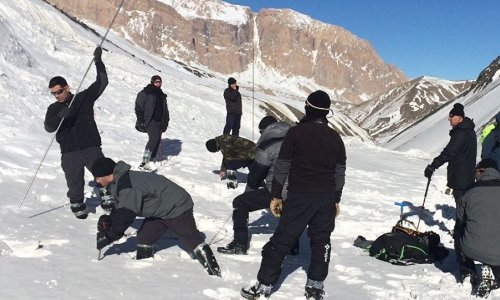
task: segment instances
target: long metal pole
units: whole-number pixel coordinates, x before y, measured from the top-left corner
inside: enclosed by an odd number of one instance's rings
[[[32,187],[38,173],[55,139],[58,131],[61,125],[65,118],[62,118],[56,130],[56,132],[53,136],[45,152],[32,177],[29,185],[19,205],[19,209],[22,206],[28,194]],[[112,20],[100,42],[99,47],[101,47],[105,40],[109,31],[123,5],[126,0],[122,0],[122,1],[115,14]],[[87,74],[93,63],[94,59],[93,58],[88,66],[80,83],[75,94],[75,96],[78,94],[84,81]],[[71,101],[68,107],[71,107],[72,102]]]

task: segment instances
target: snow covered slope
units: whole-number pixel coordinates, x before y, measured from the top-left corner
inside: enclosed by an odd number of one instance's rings
[[[95,246],[96,221],[103,212],[87,186],[86,201],[91,213],[85,221],[76,219],[67,206],[65,181],[60,166],[59,146],[55,143],[49,150],[35,182],[22,207],[17,207],[52,137],[42,129],[46,107],[54,101],[47,88],[48,80],[55,75],[64,75],[74,90],[78,85],[99,41],[93,34],[74,23],[47,4],[36,0],[9,0],[0,5],[0,186],[1,204],[0,217],[0,299],[239,299],[239,288],[255,279],[260,263],[260,251],[271,235],[277,221],[265,211],[252,213],[250,219],[251,245],[248,256],[217,256],[222,269],[222,278],[209,277],[199,264],[188,255],[173,233],[168,233],[156,246],[156,258],[143,261],[133,261],[136,241],[134,233],[141,225],[140,219],[128,230],[129,235],[107,250],[105,259],[98,261]],[[404,200],[420,206],[426,182],[421,174],[429,158],[425,155],[417,156],[376,147],[353,138],[345,138],[348,156],[347,176],[340,213],[332,239],[332,260],[325,286],[327,299],[470,299],[470,284],[456,284],[453,274],[457,272],[451,239],[447,232],[453,227],[453,200],[442,192],[446,178],[439,172],[434,176],[424,211],[415,208],[408,212],[414,222],[422,214],[421,229],[437,231],[451,252],[450,257],[438,264],[402,267],[375,260],[351,244],[359,234],[371,239],[389,230],[399,217],[399,209],[392,203]],[[221,92],[226,85],[223,79],[189,71],[182,64],[156,57],[111,33],[112,44],[106,42],[103,60],[107,67],[110,84],[95,105],[96,120],[103,140],[103,151],[108,156],[138,165],[147,137],[134,130],[135,116],[133,111],[135,96],[153,74],[160,73],[167,93],[171,115],[170,127],[163,138],[160,150],[162,160],[157,171],[184,187],[193,196],[195,216],[199,228],[214,248],[230,242],[232,227],[230,217],[232,199],[244,190],[244,183],[235,190],[228,190],[213,172],[220,164],[220,155],[205,151],[205,140],[221,133],[225,116]],[[305,233],[301,238],[300,256],[286,259],[282,277],[273,292],[272,299],[302,299],[309,257],[308,237]],[[249,138],[264,112],[256,108],[256,123],[251,119],[250,90],[243,86],[241,90],[246,96],[241,134]],[[255,98],[276,101],[279,109],[284,99],[257,93]],[[92,67],[83,85],[87,87],[96,75]],[[303,100],[297,99],[297,109],[303,107]],[[238,173],[243,182],[246,174]],[[499,296],[496,290],[490,298]],[[87,174],[86,182],[93,179]]]

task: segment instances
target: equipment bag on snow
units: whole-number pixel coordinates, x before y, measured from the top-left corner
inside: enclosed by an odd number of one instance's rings
[[[413,224],[409,221],[400,219],[390,233],[386,233],[378,237],[372,244],[369,249],[370,256],[398,265],[406,265],[426,263],[432,263],[436,260],[444,259],[448,254],[446,249],[440,245],[440,236],[431,231],[426,232],[422,232],[403,226],[403,221]]]

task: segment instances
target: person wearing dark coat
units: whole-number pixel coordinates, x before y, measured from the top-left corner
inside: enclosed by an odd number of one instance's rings
[[[135,112],[137,117],[136,128],[138,131],[147,133],[149,138],[145,148],[142,161],[139,168],[144,169],[151,169],[149,162],[155,160],[160,145],[162,133],[167,130],[169,122],[169,112],[167,102],[167,95],[161,90],[162,80],[160,76],[155,75],[151,77],[151,82],[141,91],[137,95],[135,105]]]
[[[457,219],[460,226],[457,233],[458,239],[458,249],[464,258],[459,264],[460,273],[462,282],[467,276],[471,276],[473,282],[477,282],[476,287],[478,294],[483,294],[489,293],[494,286],[500,287],[500,197],[500,175],[496,161],[490,158],[485,158],[479,162],[476,168],[476,177],[477,181],[466,190],[461,200],[461,204],[457,209]],[[476,275],[474,264],[474,260],[482,263],[483,276]],[[487,280],[484,270],[488,270],[489,267],[492,270],[495,280]]]
[[[268,297],[272,288],[278,281],[282,268],[284,260],[306,227],[310,239],[311,257],[307,273],[307,281],[305,287],[305,298],[322,299],[324,292],[323,283],[328,274],[331,249],[330,237],[335,227],[335,220],[340,210],[339,205],[345,180],[346,158],[345,146],[339,134],[333,129],[329,127],[326,117],[330,110],[331,101],[327,93],[320,90],[312,93],[307,97],[305,109],[306,113],[304,117],[297,126],[290,128],[283,141],[274,169],[271,193],[272,199],[270,204],[271,212],[280,218],[277,228],[270,240],[263,248],[261,265],[257,277],[257,283],[251,287],[242,289],[241,294],[244,298],[253,299],[262,296]],[[286,205],[282,205],[282,191],[288,177],[288,192]]]
[[[242,110],[242,100],[241,95],[239,92],[239,87],[236,80],[231,77],[228,80],[228,88],[226,88],[223,94],[225,100],[227,113],[226,118],[226,123],[223,130],[223,135],[227,135],[232,132],[232,136],[239,136],[239,131],[241,122]]]
[[[495,160],[498,166],[500,166],[500,111],[496,116],[496,126],[485,138],[483,142],[482,147],[481,158],[491,158]]]
[[[67,81],[61,76],[53,77],[49,82],[50,93],[55,97],[56,102],[49,105],[45,116],[44,127],[47,132],[53,132],[57,130],[56,139],[60,145],[61,153],[61,164],[65,177],[68,189],[67,196],[70,201],[70,209],[78,219],[85,219],[88,215],[84,201],[84,171],[86,167],[89,171],[96,160],[104,156],[101,149],[101,140],[94,116],[94,103],[101,95],[108,84],[108,79],[105,67],[101,59],[102,49],[98,46],[94,52],[94,60],[97,72],[96,81],[85,90],[73,95]]]
[[[249,247],[248,226],[249,212],[269,208],[271,199],[271,186],[274,170],[273,166],[277,159],[284,137],[291,126],[284,122],[277,122],[276,118],[269,116],[265,116],[259,124],[259,129],[261,136],[256,145],[256,152],[253,166],[248,175],[247,185],[244,193],[236,197],[232,202],[233,208],[233,212],[232,217],[233,221],[234,239],[226,246],[217,248],[218,252],[226,254],[246,254]]]
[[[98,183],[106,187],[115,198],[115,206],[111,211],[110,215],[102,215],[98,220],[97,249],[101,249],[122,237],[127,228],[131,225],[137,217],[145,217],[143,223],[137,234],[137,250],[136,259],[148,258],[153,256],[153,246],[169,228],[178,235],[181,240],[201,263],[210,275],[220,276],[220,268],[209,246],[205,242],[196,225],[193,215],[193,202],[189,193],[183,188],[166,178],[153,172],[131,171],[131,166],[122,161],[115,163],[111,158],[102,158],[96,161],[92,169],[92,173]]]

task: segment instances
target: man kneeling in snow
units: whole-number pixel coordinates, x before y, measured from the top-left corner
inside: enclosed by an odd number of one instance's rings
[[[97,249],[101,249],[122,237],[125,231],[134,221],[137,216],[144,217],[144,222],[137,235],[138,245],[136,258],[141,259],[153,256],[153,244],[159,240],[168,228],[175,232],[204,267],[210,275],[220,276],[220,268],[209,246],[205,242],[197,228],[193,215],[193,201],[188,192],[178,185],[163,176],[154,173],[135,171],[130,170],[131,166],[122,161],[116,163],[109,157],[96,160],[91,170],[96,182],[106,187],[116,200],[116,206],[112,210],[110,215],[103,215],[98,220]]]

